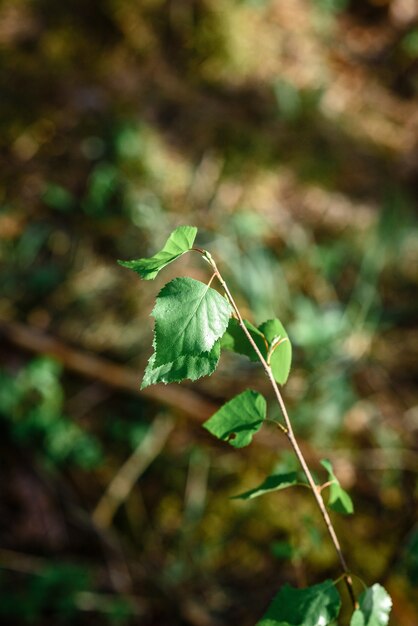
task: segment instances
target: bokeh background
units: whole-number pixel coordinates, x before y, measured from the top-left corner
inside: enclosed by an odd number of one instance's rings
[[[418,235],[415,204],[418,187],[418,6],[415,0],[95,0],[2,0],[0,4],[0,442],[0,622],[9,625],[253,626],[284,581],[303,587],[339,574],[338,563],[309,493],[295,489],[243,503],[229,498],[260,483],[273,468],[291,469],[295,460],[278,432],[265,427],[249,448],[237,451],[212,439],[199,425],[223,402],[251,384],[273,400],[259,367],[233,355],[223,355],[219,371],[208,380],[139,391],[139,383],[151,349],[153,300],[164,283],[177,274],[207,280],[207,270],[197,256],[187,255],[164,271],[154,283],[144,283],[115,261],[154,254],[177,224],[198,225],[200,242],[214,253],[246,317],[257,322],[279,315],[294,343],[294,364],[284,395],[307,457],[317,472],[319,458],[330,457],[341,482],[352,495],[357,513],[351,518],[333,516],[350,566],[368,585],[379,580],[394,597],[393,626],[416,626],[418,619],[417,431],[418,427],[417,356]]]

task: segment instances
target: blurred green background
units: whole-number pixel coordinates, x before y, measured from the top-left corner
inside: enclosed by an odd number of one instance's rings
[[[153,254],[177,224],[198,225],[200,242],[215,255],[246,317],[256,322],[279,315],[294,343],[294,367],[284,393],[307,458],[317,472],[319,458],[330,457],[341,482],[354,498],[355,516],[334,518],[351,569],[369,584],[380,581],[394,597],[393,626],[417,626],[418,530],[417,518],[418,342],[417,316],[418,240],[416,198],[418,187],[418,8],[415,0],[207,0],[1,0],[0,7],[0,411],[1,451],[0,532],[0,622],[19,625],[253,626],[284,581],[300,586],[339,576],[338,563],[309,493],[295,489],[242,503],[228,498],[258,484],[274,467],[291,468],[295,461],[280,435],[266,427],[251,446],[238,452],[212,439],[199,425],[218,405],[251,384],[273,399],[259,368],[233,355],[223,355],[219,371],[208,380],[139,392],[139,382],[151,351],[153,299],[163,283],[178,274],[206,280],[208,272],[197,257],[186,256],[151,283],[142,283],[115,261]]]

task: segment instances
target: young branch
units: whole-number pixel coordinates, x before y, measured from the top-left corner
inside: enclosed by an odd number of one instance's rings
[[[277,383],[274,377],[270,366],[266,361],[245,325],[237,305],[225,281],[219,271],[215,262],[209,253],[205,251],[204,256],[205,260],[209,261],[218,279],[221,284],[238,320],[239,324],[256,353],[272,386],[284,419],[286,427],[282,429],[295,453],[305,474],[336,551],[344,574],[344,578],[348,592],[354,608],[359,607],[354,594],[352,579],[336,533],[322,497],[320,488],[316,485],[312,475],[297,441],[293,429],[286,407]]]

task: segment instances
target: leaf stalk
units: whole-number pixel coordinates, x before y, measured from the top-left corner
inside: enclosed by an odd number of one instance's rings
[[[206,261],[210,263],[233,308],[239,324],[257,355],[271,384],[282,413],[285,423],[285,427],[281,424],[277,423],[279,427],[286,436],[297,457],[310,486],[318,507],[325,523],[328,533],[331,539],[339,559],[348,593],[354,608],[358,608],[358,603],[355,597],[351,575],[346,562],[340,543],[321,494],[321,490],[317,488],[311,472],[308,466],[294,433],[292,424],[279,388],[277,383],[274,377],[270,366],[266,361],[252,337],[246,326],[236,303],[212,256],[205,251],[203,255]]]

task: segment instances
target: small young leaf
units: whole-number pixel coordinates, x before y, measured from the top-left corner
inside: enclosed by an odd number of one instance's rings
[[[197,228],[189,226],[180,226],[171,233],[164,246],[160,251],[151,257],[128,261],[118,261],[119,264],[132,270],[139,274],[144,280],[152,280],[156,277],[160,270],[192,248],[197,232]]]
[[[274,318],[262,323],[259,327],[259,329],[264,335],[270,346],[277,337],[287,337],[287,334],[283,326],[280,321],[276,318]]]
[[[266,613],[256,626],[326,626],[332,623],[338,616],[341,605],[341,600],[332,580],[327,580],[323,583],[302,589],[295,588],[287,584],[283,586],[272,602]]]
[[[179,357],[172,362],[158,366],[155,365],[155,352],[151,357],[146,368],[141,386],[141,390],[155,383],[165,383],[180,382],[186,379],[195,380],[202,377],[211,375],[215,370],[218,364],[220,355],[220,342],[217,341],[210,352],[204,352],[199,355],[193,356],[188,355]]]
[[[259,430],[266,416],[266,402],[263,396],[258,392],[251,390],[246,390],[225,404],[208,420],[203,425],[208,431],[216,437],[229,443],[236,448],[244,447],[250,443],[254,434]]]
[[[275,380],[280,384],[285,384],[288,378],[290,370],[292,357],[292,347],[286,331],[280,321],[276,318],[265,322],[259,326],[259,330],[264,334],[269,346],[269,354],[268,358]]]
[[[336,512],[346,515],[352,514],[354,510],[353,503],[348,493],[343,489],[334,473],[330,460],[324,459],[321,462],[322,466],[327,470],[329,478],[331,482],[328,503],[329,507]]]
[[[259,486],[248,491],[233,497],[233,499],[251,499],[265,494],[274,491],[282,490],[295,485],[305,484],[307,483],[302,483],[302,480],[297,472],[290,472],[290,473],[271,475],[266,478]]]
[[[239,354],[244,355],[250,358],[250,360],[255,362],[259,360],[255,351],[241,327],[237,319],[231,318],[226,332],[222,338],[221,347]],[[266,342],[262,333],[252,324],[248,321],[244,320],[245,325],[262,354],[265,358],[267,355],[267,351]]]
[[[392,606],[392,602],[391,598],[384,588],[380,584],[375,584],[367,589],[360,595],[359,600],[360,608],[354,611],[350,622],[350,626],[386,626],[389,622],[389,617]]]
[[[330,492],[329,499],[328,503],[330,508],[336,512],[344,515],[348,515],[353,514],[354,510],[353,503],[351,497],[340,485],[334,484],[330,486]]]
[[[152,314],[155,318],[155,366],[161,365],[173,362],[181,356],[198,356],[202,353],[211,351],[215,343],[224,333],[227,328],[232,309],[227,300],[216,291],[205,284],[191,278],[176,278],[165,285],[159,293]]]

